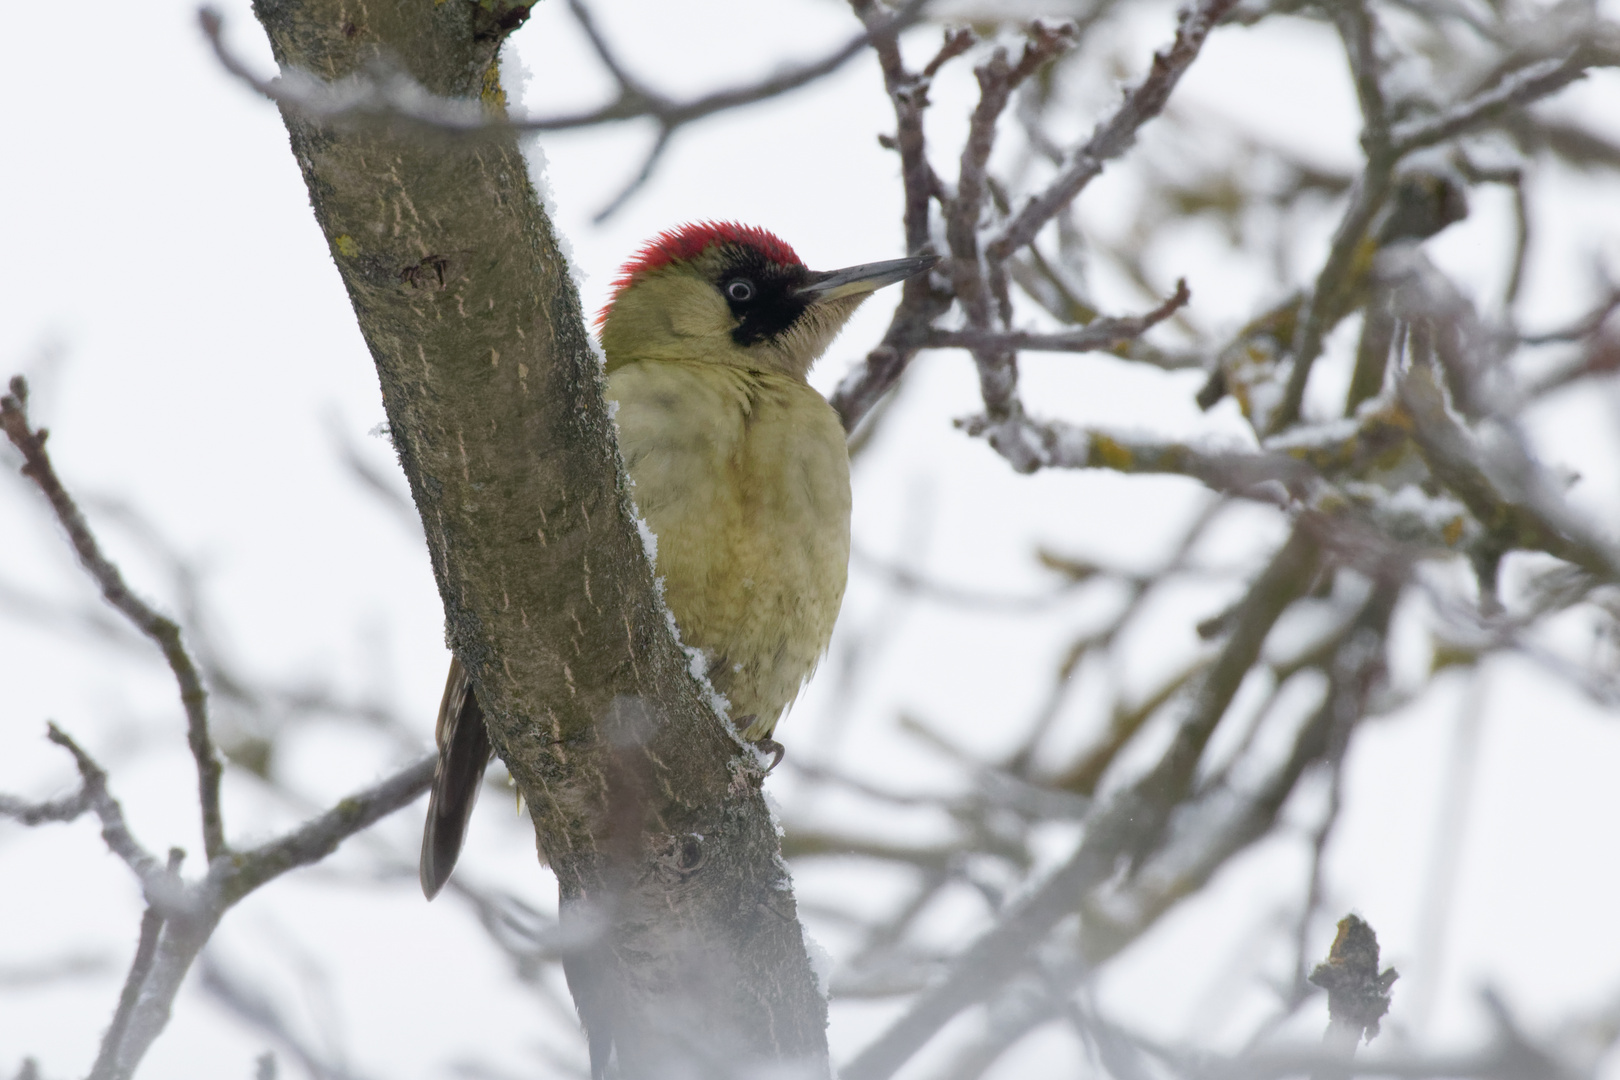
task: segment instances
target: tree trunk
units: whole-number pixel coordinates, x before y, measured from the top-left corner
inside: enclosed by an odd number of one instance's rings
[[[826,1018],[752,752],[740,748],[710,710],[669,628],[635,524],[605,402],[600,365],[589,344],[575,290],[514,138],[502,132],[457,138],[380,120],[321,120],[283,109],[294,153],[378,371],[392,435],[423,522],[453,648],[470,672],[496,747],[530,808],[541,850],[559,878],[565,925],[578,930],[568,963],[570,982],[598,1059],[612,1039],[625,1077],[734,1074],[769,1063],[797,1063],[813,1076],[827,1074]],[[527,4],[472,0],[259,0],[255,5],[285,76],[297,70],[327,83],[403,72],[433,96],[502,109],[495,59],[503,38],[527,17]]]

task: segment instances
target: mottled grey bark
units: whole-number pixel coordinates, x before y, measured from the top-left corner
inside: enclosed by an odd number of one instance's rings
[[[328,124],[288,111],[285,120],[319,220],[377,367],[392,435],[424,525],[453,648],[470,670],[496,746],[529,806],[541,849],[560,880],[566,922],[581,929],[569,976],[596,1049],[611,1030],[625,1076],[723,1075],[766,1062],[800,1061],[826,1074],[825,1003],[817,990],[753,756],[735,745],[707,706],[667,625],[628,505],[624,478],[575,290],[513,138],[498,134],[454,139],[380,122]],[[473,0],[257,0],[280,66],[329,82],[392,69],[441,97],[501,108],[495,64],[500,41],[527,16],[527,5]]]

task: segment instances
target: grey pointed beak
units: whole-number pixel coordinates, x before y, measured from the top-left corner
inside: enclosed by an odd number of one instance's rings
[[[823,301],[867,293],[925,272],[938,261],[938,257],[930,253],[895,260],[859,265],[838,270],[812,273],[807,283],[796,291],[798,295],[816,301]]]

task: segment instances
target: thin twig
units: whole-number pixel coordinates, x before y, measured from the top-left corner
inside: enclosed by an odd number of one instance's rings
[[[53,723],[48,726],[48,738],[73,756],[81,778],[82,794],[101,822],[103,838],[109,849],[130,867],[141,882],[149,904],[172,904],[175,892],[174,883],[154,856],[140,845],[129,829],[120,804],[109,792],[106,772],[73,739]]]
[[[158,613],[131,592],[117,566],[104,556],[85,518],[60,481],[45,448],[48,431],[31,427],[27,413],[27,383],[20,375],[11,379],[9,394],[0,399],[0,426],[24,458],[23,475],[30,477],[46,497],[85,568],[100,587],[103,597],[160,648],[176,680],[188,723],[188,741],[196,763],[203,836],[209,862],[227,853],[219,796],[222,767],[214,749],[208,726],[207,695],[192,659],[182,643],[179,625]]]
[[[981,96],[971,116],[960,159],[956,194],[945,207],[946,237],[951,256],[951,276],[956,298],[972,331],[987,332],[997,320],[1004,326],[1012,317],[1005,268],[997,261],[981,262],[979,239],[980,219],[992,185],[987,170],[999,120],[1017,86],[1076,42],[1076,30],[1069,24],[1053,26],[1037,21],[1028,28],[1025,46],[1017,64],[1011,63],[1005,49],[997,47],[987,62],[974,69]],[[1016,392],[1017,370],[1014,350],[983,344],[972,348],[986,414],[998,420],[1013,415],[1017,408]]]
[[[1000,331],[969,328],[960,330],[929,329],[917,344],[927,348],[952,348],[1070,352],[1114,351],[1128,344],[1171,316],[1190,302],[1190,292],[1184,279],[1180,279],[1173,295],[1162,304],[1143,315],[1097,319],[1078,329],[1051,334],[1014,330]]]
[[[1503,412],[1511,414],[1520,410],[1530,403],[1580,380],[1596,376],[1612,375],[1620,370],[1620,335],[1608,334],[1596,338],[1579,354],[1571,360],[1525,382],[1517,391],[1512,400],[1504,404]]]
[[[957,192],[946,211],[946,236],[950,248],[952,284],[967,321],[966,340],[971,340],[984,408],[980,433],[1018,470],[1026,473],[1047,464],[1041,449],[1031,444],[1017,390],[1017,354],[992,329],[997,317],[1004,327],[1012,315],[1007,262],[1014,252],[1028,244],[1051,217],[1070,204],[1110,160],[1131,147],[1139,128],[1162,110],[1181,74],[1197,55],[1209,31],[1236,0],[1205,0],[1181,11],[1175,40],[1169,48],[1155,54],[1149,74],[1127,96],[1113,116],[1101,123],[1054,182],[1022,208],[980,252],[979,222],[989,185],[985,170],[994,141],[996,124],[1016,86],[1076,40],[1077,32],[1072,26],[1055,29],[1035,23],[1020,61],[1012,66],[1004,49],[997,49],[988,62],[976,69],[980,92],[961,156]],[[1181,300],[1166,315],[1185,302],[1185,284],[1176,291]]]
[[[1485,529],[1512,548],[1540,550],[1572,563],[1609,582],[1620,582],[1620,551],[1544,494],[1549,482],[1538,473],[1526,454],[1511,462],[1505,456],[1512,446],[1501,442],[1495,448],[1495,467],[1488,475],[1482,463],[1488,459],[1471,432],[1456,419],[1430,366],[1414,363],[1396,385],[1400,402],[1413,421],[1412,436],[1437,480],[1457,496]],[[1504,492],[1498,481],[1511,478],[1518,490]]]
[[[1390,189],[1396,164],[1413,151],[1450,139],[1489,122],[1516,108],[1551,94],[1583,76],[1592,67],[1620,64],[1620,51],[1611,42],[1614,33],[1605,25],[1590,30],[1598,39],[1573,46],[1563,56],[1534,63],[1506,77],[1494,87],[1431,118],[1391,126],[1386,114],[1363,112],[1362,144],[1368,158],[1311,294],[1293,344],[1293,364],[1282,402],[1272,415],[1266,431],[1275,434],[1298,419],[1310,373],[1321,352],[1325,335],[1347,312],[1346,285],[1359,256],[1363,257],[1367,231]],[[1370,18],[1358,4],[1336,9],[1362,17],[1341,16],[1340,22],[1363,110],[1382,107],[1382,94],[1375,91],[1376,75],[1365,67],[1373,58],[1370,46]]]
[[[1141,779],[1097,806],[1087,818],[1085,836],[1068,861],[1037,887],[1010,905],[998,923],[962,952],[944,978],[919,996],[906,1013],[841,1071],[844,1080],[886,1080],[953,1017],[997,987],[1024,965],[1028,955],[1062,918],[1075,910],[1084,894],[1111,876],[1122,859],[1151,844],[1190,780],[1199,757],[1280,612],[1308,587],[1316,572],[1319,547],[1308,529],[1298,527],[1252,586],[1226,644],[1191,700],[1189,711],[1160,762]]]
[[[1389,193],[1400,152],[1393,148],[1389,118],[1380,84],[1372,13],[1361,0],[1348,0],[1334,9],[1362,114],[1361,142],[1367,164],[1351,189],[1349,205],[1337,226],[1329,252],[1297,321],[1293,341],[1289,343],[1293,361],[1281,402],[1265,421],[1261,434],[1275,434],[1298,420],[1312,368],[1321,353],[1326,335],[1349,310],[1347,298],[1358,254],[1363,256],[1368,230]]]
[[[639,98],[650,104],[657,100],[657,95],[645,89],[639,80],[622,64],[602,33],[591,10],[580,0],[569,0],[568,5],[570,11],[589,41],[598,58],[621,88],[621,100],[627,97]]]
[[[1328,9],[1344,44],[1363,120],[1362,144],[1369,158],[1381,157],[1386,153],[1390,135],[1376,44],[1377,28],[1373,15],[1365,0],[1344,0]]]
[[[341,842],[422,794],[430,783],[437,755],[428,755],[394,775],[347,798],[285,836],[210,864],[207,876],[191,885],[174,882],[180,897],[166,917],[152,965],[114,1055],[116,1067],[109,1076],[122,1080],[132,1075],[148,1048],[167,1025],[175,998],[197,957],[228,909],[254,889],[292,869],[313,863],[336,849]],[[161,866],[156,872],[168,877]]]
[[[782,853],[785,858],[799,860],[821,856],[846,857],[855,856],[910,865],[926,869],[944,870],[960,857],[962,844],[955,839],[935,844],[908,844],[832,832],[795,829],[783,836]]]
[[[82,786],[78,792],[52,800],[34,802],[15,796],[0,794],[0,817],[14,820],[26,826],[33,826],[50,822],[66,822],[73,821],[92,808],[88,792]]]
[[[131,595],[117,568],[102,554],[82,514],[57,477],[44,448],[47,432],[31,428],[26,412],[27,384],[18,376],[0,403],[0,425],[25,458],[23,471],[47,496],[82,562],[101,587],[104,597],[148,636],[159,642],[181,687],[190,722],[190,743],[198,762],[204,833],[212,852],[207,876],[190,886],[178,877],[179,851],[174,850],[166,868],[133,837],[117,800],[109,792],[106,772],[68,735],[52,723],[47,736],[73,756],[81,778],[79,793],[40,804],[0,796],[0,815],[32,824],[53,820],[69,820],[90,809],[100,818],[104,843],[137,874],[147,902],[138,948],[119,1005],[100,1050],[93,1077],[120,1080],[130,1076],[169,1018],[173,1001],[196,956],[227,909],[253,889],[291,869],[320,860],[346,838],[420,795],[430,784],[436,757],[429,755],[386,780],[347,799],[284,837],[245,852],[231,853],[224,846],[218,808],[219,766],[208,737],[204,695],[195,666],[180,644],[178,626]]]
[[[788,66],[765,79],[710,92],[686,101],[674,101],[646,87],[619,64],[584,5],[574,2],[570,7],[621,91],[614,101],[592,109],[549,117],[516,118],[486,115],[472,103],[429,100],[425,91],[394,73],[391,77],[374,76],[364,82],[333,86],[283,77],[266,79],[254,73],[223,41],[223,16],[207,6],[198,11],[199,24],[219,63],[226,71],[266,98],[311,117],[331,122],[399,122],[427,131],[455,137],[570,130],[643,117],[652,118],[668,131],[724,111],[757,103],[795,90],[836,71],[872,43],[895,34],[919,20],[929,0],[910,0],[900,9],[876,19],[863,31],[819,60]]]
[[[903,565],[883,560],[854,547],[851,554],[853,563],[864,567],[891,587],[941,604],[964,608],[1011,612],[1042,611],[1064,602],[1085,582],[1071,579],[1056,588],[1045,592],[1025,595],[1008,595],[975,589],[932,579]]]
[[[930,209],[933,200],[943,197],[943,185],[928,161],[923,123],[932,76],[951,58],[961,54],[973,43],[972,35],[950,30],[940,51],[922,74],[913,74],[905,67],[895,35],[874,36],[873,44],[896,119],[896,134],[889,142],[900,155],[904,194],[903,227],[907,250],[915,255],[931,250]],[[882,342],[843,378],[830,400],[848,433],[854,433],[873,408],[899,380],[918,350],[899,343],[925,332],[934,319],[948,311],[952,301],[950,293],[935,288],[928,273],[910,278],[901,286],[901,299]],[[852,8],[870,31],[884,19],[881,7],[872,0],[851,0]]]
[[[1373,687],[1383,677],[1385,636],[1387,632],[1387,608],[1370,602],[1354,625],[1340,637],[1331,662],[1329,691],[1325,703],[1327,725],[1325,758],[1328,769],[1328,804],[1312,837],[1312,851],[1306,893],[1296,931],[1296,968],[1293,994],[1303,997],[1307,980],[1305,953],[1311,921],[1324,898],[1324,865],[1327,848],[1343,808],[1344,763],[1352,731],[1363,715]],[[1397,591],[1407,572],[1406,561],[1396,553],[1384,559],[1385,591]],[[1385,612],[1379,625],[1367,626],[1368,611]]]
[[[287,871],[320,861],[336,849],[342,841],[413,801],[429,788],[437,756],[429,754],[391,776],[338,802],[335,806],[282,837],[242,852],[234,864],[218,874],[223,896],[228,904]]]
[[[1564,55],[1534,63],[1508,76],[1495,86],[1430,118],[1395,125],[1391,133],[1392,151],[1399,155],[1444,141],[1490,122],[1510,110],[1550,95],[1585,76],[1591,68],[1620,64],[1620,52],[1600,36],[1600,40],[1583,42],[1569,49]]]
[[[1620,290],[1610,286],[1604,298],[1588,313],[1565,327],[1536,334],[1521,335],[1519,340],[1525,345],[1542,345],[1582,340],[1596,334],[1615,310],[1620,307]]]
[[[1302,454],[1229,450],[1186,443],[1133,438],[1107,433],[1056,420],[1040,420],[1021,414],[998,424],[979,414],[957,422],[968,435],[989,438],[997,451],[1020,473],[1046,468],[1102,468],[1124,473],[1173,474],[1195,477],[1214,490],[1270,502],[1286,501],[1286,491],[1265,485],[1294,485],[1317,475]]]
[[[1070,203],[1107,163],[1133,146],[1138,129],[1160,113],[1179,79],[1196,58],[1210,30],[1235,6],[1237,0],[1204,0],[1183,10],[1172,45],[1155,54],[1148,75],[1128,92],[1116,112],[1097,126],[1089,140],[1075,152],[1068,167],[1040,194],[1032,198],[985,248],[986,257],[993,261],[1003,261],[1031,241],[1048,220]]]
[[[981,95],[970,119],[968,133],[961,152],[956,196],[947,205],[945,215],[946,237],[951,256],[950,273],[956,298],[972,330],[989,331],[993,320],[992,291],[980,258],[979,223],[987,190],[986,166],[995,141],[997,122],[1009,99],[1013,88],[1012,71],[1005,48],[997,48],[987,62],[974,69]],[[1017,375],[1015,354],[1008,350],[984,347],[972,349],[987,416],[999,421],[1013,414]]]
[[[256,980],[237,978],[220,964],[212,949],[201,954],[198,966],[199,984],[218,1005],[277,1044],[302,1066],[309,1076],[322,1080],[360,1080],[360,1075],[327,1058],[296,1033],[286,1017]]]
[[[256,74],[224,44],[221,13],[207,6],[199,10],[199,24],[221,66],[231,75],[284,108],[330,123],[401,125],[425,135],[460,138],[482,138],[572,130],[640,118],[652,118],[659,130],[637,173],[592,219],[603,222],[646,184],[676,131],[684,126],[716,114],[782,96],[833,73],[874,42],[892,37],[919,19],[930,0],[910,0],[895,13],[871,20],[865,30],[820,60],[786,67],[768,78],[715,91],[686,101],[676,101],[648,87],[622,64],[602,34],[588,8],[578,0],[571,0],[570,8],[599,58],[619,87],[616,97],[605,105],[575,113],[548,117],[515,118],[485,109],[480,102],[438,99],[401,72],[381,69],[334,84],[320,83],[303,74],[266,79]]]
[[[675,129],[667,126],[661,126],[658,135],[648,150],[638,171],[618,193],[592,216],[593,223],[600,224],[610,217],[649,181],[657,164],[668,147]]]

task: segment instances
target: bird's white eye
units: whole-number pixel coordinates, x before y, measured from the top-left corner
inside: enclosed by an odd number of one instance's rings
[[[731,301],[744,302],[751,300],[755,294],[755,289],[752,283],[743,279],[737,279],[725,284],[725,294]]]

